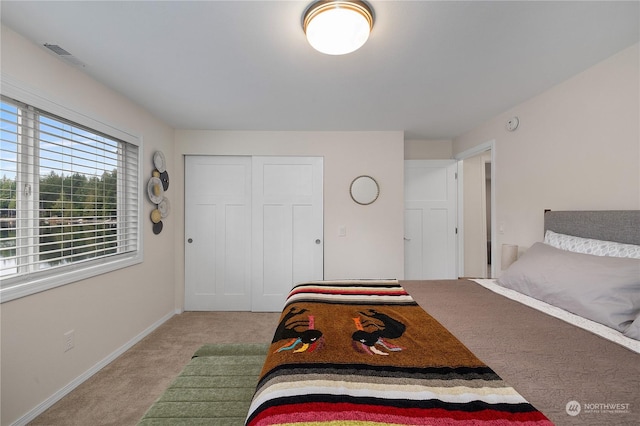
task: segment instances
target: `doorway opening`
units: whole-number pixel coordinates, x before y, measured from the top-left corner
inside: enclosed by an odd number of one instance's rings
[[[495,141],[489,141],[457,155],[459,175],[458,184],[458,198],[459,250],[458,256],[459,276],[481,278],[490,278],[495,277],[496,230],[495,223]]]

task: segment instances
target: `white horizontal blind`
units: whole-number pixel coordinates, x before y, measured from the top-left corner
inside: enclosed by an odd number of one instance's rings
[[[43,273],[57,273],[58,269],[75,269],[96,262],[103,262],[115,256],[136,251],[139,245],[138,238],[138,146],[120,140],[8,98],[3,97],[1,110],[0,171],[1,175],[0,188],[0,254],[2,287],[24,281]]]

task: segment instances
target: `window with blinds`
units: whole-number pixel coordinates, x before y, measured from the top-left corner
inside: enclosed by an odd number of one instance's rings
[[[3,301],[59,285],[61,276],[87,278],[87,271],[104,272],[99,266],[139,256],[139,173],[138,146],[115,138],[82,125],[3,96],[1,105],[0,174],[0,274]]]

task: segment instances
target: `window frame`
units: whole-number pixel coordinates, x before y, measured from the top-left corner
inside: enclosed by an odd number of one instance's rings
[[[111,137],[136,146],[138,150],[136,193],[138,227],[136,234],[136,249],[130,252],[84,261],[58,268],[34,272],[22,276],[5,278],[3,280],[5,286],[0,289],[0,304],[23,297],[128,267],[143,262],[144,233],[143,228],[143,145],[141,137],[120,129],[110,124],[66,107],[60,102],[55,101],[48,95],[44,96],[32,88],[28,88],[23,84],[12,79],[3,74],[0,90],[0,94],[21,102]]]

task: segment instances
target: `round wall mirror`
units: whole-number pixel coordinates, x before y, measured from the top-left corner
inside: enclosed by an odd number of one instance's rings
[[[370,176],[363,175],[355,178],[352,182],[350,188],[350,193],[353,200],[357,203],[363,205],[368,205],[373,203],[379,196],[379,187],[377,181]]]

